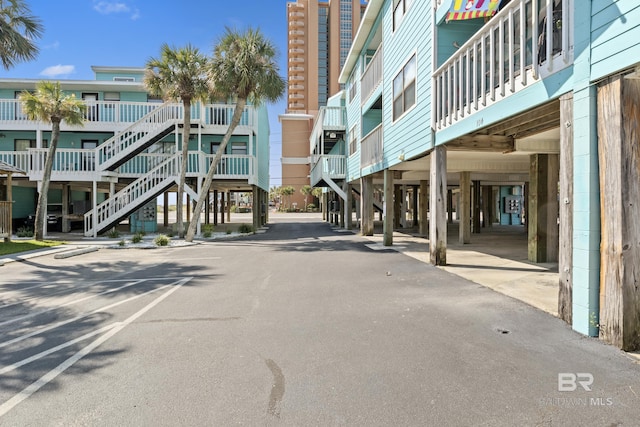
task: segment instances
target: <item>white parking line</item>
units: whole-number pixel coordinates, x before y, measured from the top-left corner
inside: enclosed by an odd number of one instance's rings
[[[30,318],[35,317],[40,315],[57,309],[89,300],[99,296],[104,295],[124,289],[135,285],[141,283],[145,281],[145,279],[140,279],[117,288],[112,289],[88,296],[74,300],[52,307],[48,309],[35,312],[22,316],[7,320],[3,322],[0,322],[0,326],[2,326],[13,323]]]
[[[11,339],[11,340],[0,343],[0,348],[8,346],[48,331],[82,319],[90,316],[110,309],[142,297],[162,290],[172,285],[171,283],[160,287],[128,298],[97,309],[87,313],[62,321],[58,322],[24,335]]]
[[[66,370],[116,334],[161,302],[181,287],[186,283],[192,279],[188,277],[175,282],[170,289],[122,322],[117,323],[104,334],[83,348],[55,368],[50,371],[0,406],[0,418],[16,406],[25,400]]]

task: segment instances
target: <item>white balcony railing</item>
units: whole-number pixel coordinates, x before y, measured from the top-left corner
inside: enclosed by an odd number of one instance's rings
[[[312,185],[315,185],[323,179],[327,179],[338,180],[346,178],[346,155],[323,155],[321,156],[315,156],[315,161],[312,166],[311,175],[311,181]]]
[[[369,98],[374,91],[382,82],[383,70],[383,61],[382,46],[381,44],[372,58],[366,68],[361,79],[361,104],[364,104]]]
[[[570,40],[569,0],[562,0],[561,8],[554,8],[552,1],[538,0],[514,0],[497,14],[440,67],[434,72],[433,81],[434,92],[433,125],[435,129],[442,129],[519,91],[545,77],[569,66],[573,62]]]
[[[383,159],[383,126],[380,124],[362,139],[361,146],[360,161],[361,159],[361,168],[363,168],[380,163]]]
[[[346,129],[346,111],[344,107],[321,107],[317,114],[313,129],[310,136],[310,153],[324,154],[323,137],[325,131],[340,131],[344,132]]]

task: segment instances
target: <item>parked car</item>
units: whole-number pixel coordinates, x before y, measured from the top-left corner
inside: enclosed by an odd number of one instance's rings
[[[47,204],[47,215],[46,219],[48,231],[62,231],[62,204]],[[26,219],[24,225],[32,229],[34,228],[36,215],[35,212],[29,215]]]

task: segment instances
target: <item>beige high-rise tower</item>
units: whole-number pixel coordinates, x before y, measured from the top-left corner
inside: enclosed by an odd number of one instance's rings
[[[288,81],[287,112],[279,117],[282,127],[282,186],[293,186],[296,192],[289,199],[301,209],[304,205],[304,198],[299,189],[309,184],[309,164],[310,146],[309,139],[313,126],[313,120],[320,107],[326,105],[327,99],[340,90],[338,78],[367,4],[358,0],[295,0],[287,3],[288,59]]]

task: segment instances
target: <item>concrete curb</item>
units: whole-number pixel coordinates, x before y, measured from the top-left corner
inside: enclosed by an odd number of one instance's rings
[[[96,246],[90,246],[82,248],[81,248],[68,251],[61,253],[56,254],[54,255],[54,259],[63,259],[92,252],[98,251],[100,249]]]

